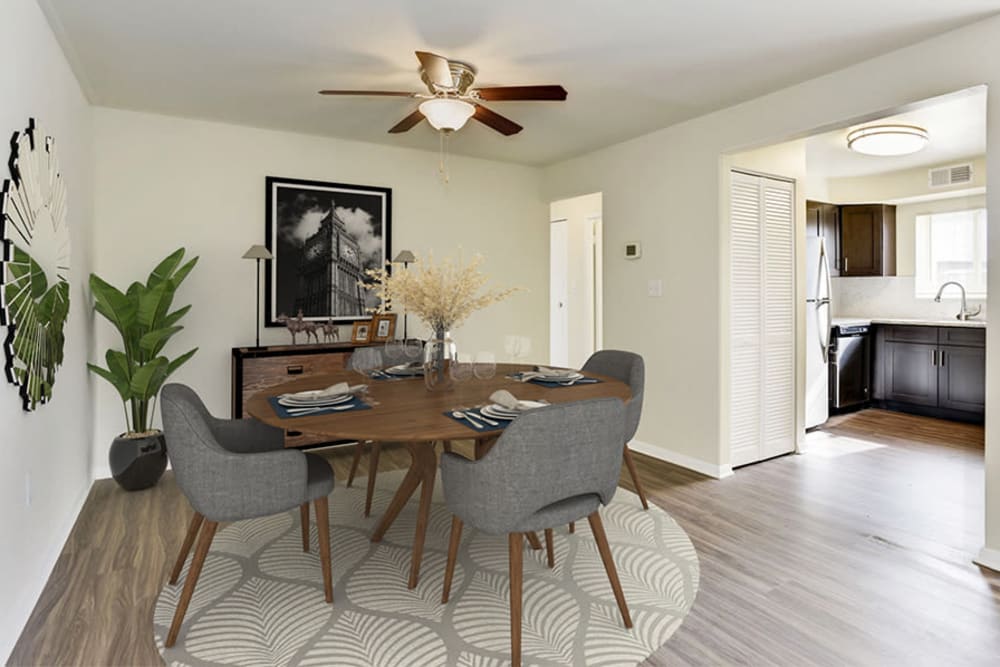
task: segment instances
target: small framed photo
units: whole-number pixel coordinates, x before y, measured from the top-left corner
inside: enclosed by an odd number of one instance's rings
[[[395,331],[397,315],[396,313],[384,313],[373,316],[372,321],[372,329],[371,342],[386,342],[393,339],[395,335]]]
[[[358,320],[353,323],[351,339],[352,343],[366,343],[370,341],[372,330],[372,324],[371,320]]]

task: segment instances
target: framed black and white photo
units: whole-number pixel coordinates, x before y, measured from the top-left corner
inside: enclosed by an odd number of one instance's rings
[[[378,293],[363,288],[357,282],[369,280],[364,271],[385,266],[386,259],[391,256],[391,188],[271,177],[266,177],[266,243],[274,258],[268,262],[265,280],[265,326],[284,326],[285,321],[302,316],[303,320],[322,322],[349,322],[370,317],[369,309],[379,307]]]

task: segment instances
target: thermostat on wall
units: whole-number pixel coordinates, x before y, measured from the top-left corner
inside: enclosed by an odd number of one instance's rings
[[[629,242],[625,244],[625,259],[637,259],[641,257],[641,244],[638,242]]]

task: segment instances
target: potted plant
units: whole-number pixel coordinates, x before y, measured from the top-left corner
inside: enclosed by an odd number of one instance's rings
[[[185,249],[180,247],[156,266],[145,283],[133,282],[124,293],[92,273],[89,282],[94,299],[94,309],[113,325],[121,337],[123,350],[108,349],[105,355],[106,368],[88,363],[89,369],[112,384],[122,400],[125,414],[126,431],[113,440],[109,454],[112,475],[122,488],[132,491],[147,488],[156,484],[166,468],[167,460],[165,440],[161,431],[151,428],[157,395],[165,380],[196,353],[197,347],[172,360],[160,354],[172,336],[184,328],[177,323],[191,309],[190,304],[171,311],[175,292],[197,262],[197,256],[182,265]]]

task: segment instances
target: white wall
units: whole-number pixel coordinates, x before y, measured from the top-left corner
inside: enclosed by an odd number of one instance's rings
[[[550,205],[550,222],[565,221],[567,225],[567,258],[566,275],[567,291],[565,304],[568,334],[566,349],[566,366],[579,368],[596,349],[595,310],[595,264],[593,260],[594,244],[593,226],[595,220],[600,220],[602,209],[602,196],[599,192],[554,202]]]
[[[5,3],[0,29],[0,87],[4,92],[0,112],[0,130],[5,138],[0,163],[0,177],[8,177],[9,135],[25,128],[30,116],[56,138],[62,173],[68,188],[68,220],[71,236],[71,307],[67,324],[64,366],[58,372],[52,401],[31,413],[23,413],[17,389],[0,377],[0,449],[3,459],[0,469],[0,573],[0,658],[6,660],[55,562],[90,486],[91,381],[85,366],[92,344],[91,321],[85,284],[91,264],[92,155],[90,110],[41,11],[33,0],[11,0]],[[30,475],[31,503],[26,505],[26,479]]]
[[[699,118],[545,168],[546,194],[552,200],[600,190],[604,195],[605,233],[609,250],[627,238],[644,242],[644,261],[625,264],[605,253],[606,301],[606,345],[634,349],[647,357],[647,404],[640,439],[655,438],[658,444],[706,467],[724,466],[728,447],[723,439],[728,412],[723,315],[728,309],[728,288],[723,281],[725,225],[720,155],[769,144],[880,117],[919,101],[984,83],[1000,90],[1000,18],[993,18],[865,62]],[[1000,419],[1000,355],[988,355],[987,476],[987,544],[1000,565],[1000,433],[994,427]],[[1000,258],[1000,172],[988,173],[991,263]],[[1000,103],[988,100],[988,157],[1000,160]],[[654,304],[640,297],[646,276],[655,273],[665,276],[669,295]],[[1000,269],[990,271],[990,293],[1000,299]],[[991,349],[1000,346],[1000,330],[990,328],[987,338]]]
[[[436,256],[480,252],[486,257],[485,269],[495,284],[530,288],[474,316],[453,334],[461,352],[492,351],[502,359],[504,334],[520,334],[532,338],[532,360],[548,360],[548,206],[540,196],[539,169],[455,156],[450,157],[450,184],[440,182],[436,153],[96,107],[95,136],[98,147],[95,172],[96,272],[114,284],[124,285],[147,274],[157,260],[180,245],[202,258],[177,298],[194,306],[168,353],[200,346],[198,354],[174,377],[197,388],[215,414],[229,415],[231,347],[254,343],[254,263],[240,258],[248,246],[264,242],[264,182],[267,175],[392,187],[392,250],[410,249],[419,255],[433,249]],[[106,451],[111,439],[122,430],[122,408],[110,386],[101,383],[97,396],[94,448],[94,476],[108,476]],[[111,327],[102,321],[97,326],[98,349],[118,344]],[[262,345],[291,341],[285,329],[262,329]],[[423,329],[410,317],[410,332],[420,335]]]

